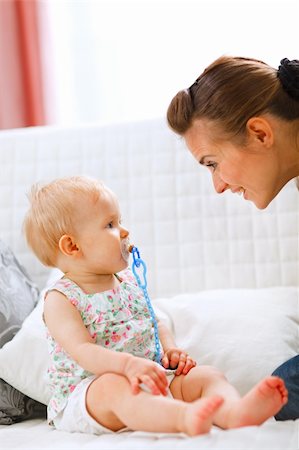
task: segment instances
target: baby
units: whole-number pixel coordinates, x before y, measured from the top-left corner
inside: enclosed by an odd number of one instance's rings
[[[46,294],[44,305],[44,318],[46,326],[51,362],[48,372],[52,393],[48,408],[48,422],[59,430],[99,434],[132,430],[159,432],[183,432],[190,436],[207,433],[213,424],[225,429],[260,424],[278,412],[287,401],[287,391],[282,380],[277,377],[270,376],[264,379],[242,398],[235,389],[217,369],[209,366],[196,366],[196,362],[183,350],[177,347],[171,333],[162,321],[157,320],[160,343],[163,352],[160,364],[155,361],[156,351],[153,321],[145,299],[128,266],[129,231],[122,225],[118,201],[113,192],[101,182],[87,177],[79,176],[58,179],[42,187],[33,186],[30,198],[30,208],[25,218],[24,228],[28,244],[43,264],[60,269],[64,275]]]

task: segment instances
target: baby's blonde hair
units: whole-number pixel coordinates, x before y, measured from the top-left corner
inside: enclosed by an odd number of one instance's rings
[[[76,200],[80,197],[84,196],[90,201],[95,203],[100,197],[103,191],[107,189],[103,183],[95,179],[84,176],[73,176],[71,177],[59,178],[45,185],[34,184],[28,197],[30,202],[30,206],[24,220],[23,227],[26,239],[28,244],[40,261],[47,266],[55,267],[59,248],[59,240],[63,234],[75,234],[74,214],[76,210]]]

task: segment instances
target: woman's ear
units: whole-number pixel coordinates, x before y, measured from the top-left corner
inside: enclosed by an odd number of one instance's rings
[[[264,117],[251,117],[247,122],[246,128],[250,139],[255,141],[258,140],[260,144],[264,145],[267,148],[272,147],[274,139],[273,130],[271,125],[269,121]]]
[[[79,249],[73,237],[68,235],[62,235],[59,241],[59,248],[62,253],[67,256],[72,256],[79,252]]]

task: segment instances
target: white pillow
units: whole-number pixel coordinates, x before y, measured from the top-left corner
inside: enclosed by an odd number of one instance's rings
[[[157,299],[153,304],[171,318],[177,345],[185,349],[201,364],[213,365],[222,371],[242,395],[246,393],[262,378],[269,375],[282,363],[299,353],[298,331],[299,321],[298,315],[299,289],[295,287],[276,287],[260,289],[234,289],[203,291],[198,293],[181,295],[171,298]]]
[[[44,404],[48,404],[50,397],[50,392],[45,378],[49,360],[45,327],[42,320],[43,303],[43,299],[40,299],[36,307],[33,311],[25,320],[21,329],[12,340],[1,348],[0,359],[0,377],[17,389],[26,395]]]
[[[62,272],[57,269],[51,271],[45,288],[40,295],[40,299],[36,307],[24,321],[20,330],[13,339],[3,346],[0,355],[0,377],[6,381],[11,380],[11,385],[30,397],[44,404],[48,404],[50,397],[50,391],[46,381],[46,374],[49,361],[48,348],[46,338],[46,329],[42,318],[45,289],[54,283],[61,277]]]
[[[197,359],[199,364],[210,364],[217,367],[225,373],[228,378],[242,394],[246,392],[263,377],[269,375],[281,363],[298,353],[298,288],[277,288],[242,290],[243,289],[229,290],[205,291],[194,294],[187,294],[165,299],[158,299],[153,302],[154,309],[173,324],[177,342],[181,346]],[[30,397],[45,404],[49,401],[50,395],[45,376],[49,360],[44,325],[42,319],[43,299],[42,297],[37,306],[24,322],[22,327],[15,337],[0,350],[0,377]],[[55,272],[53,281],[60,276],[60,272]]]

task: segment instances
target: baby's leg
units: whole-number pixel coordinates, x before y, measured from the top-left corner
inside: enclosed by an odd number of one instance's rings
[[[236,390],[227,380],[223,374],[213,367],[207,366],[198,366],[190,370],[187,375],[176,377],[173,381],[170,386],[171,391],[174,397],[187,401],[193,401],[197,398],[208,397],[218,395],[223,397],[224,401],[221,407],[215,412],[214,419],[214,424],[222,428],[232,428],[250,425],[259,425],[269,418],[276,414],[287,401],[287,392],[283,382],[279,377],[267,377],[258,384],[247,394],[242,399]]]
[[[89,387],[86,397],[86,403],[89,414],[102,425],[114,431],[127,427],[133,430],[160,432],[183,432],[189,435],[194,435],[206,433],[210,430],[215,412],[219,408],[222,403],[222,398],[218,396],[214,396],[207,399],[201,399],[189,404],[182,401],[173,399],[168,397],[156,396],[143,391],[136,395],[132,394],[130,385],[127,379],[123,376],[109,373],[95,379]]]

